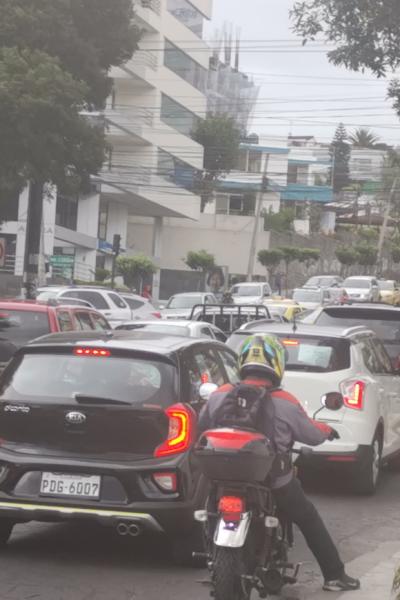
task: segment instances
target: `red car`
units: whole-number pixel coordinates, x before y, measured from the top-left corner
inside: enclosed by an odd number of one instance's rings
[[[51,333],[75,331],[104,331],[110,329],[109,323],[100,313],[93,309],[85,307],[64,305],[56,306],[50,306],[33,302],[23,301],[10,301],[2,300],[0,304],[0,370],[9,360],[18,348],[38,337]]]

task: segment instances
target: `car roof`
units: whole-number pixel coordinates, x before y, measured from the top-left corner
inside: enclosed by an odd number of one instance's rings
[[[210,339],[185,338],[180,336],[166,335],[160,335],[159,333],[148,331],[137,331],[113,330],[103,334],[99,332],[78,332],[58,333],[44,336],[30,343],[26,348],[66,347],[77,346],[94,346],[104,348],[120,350],[146,352],[163,355],[169,355],[177,351],[195,344],[200,344],[219,343]]]
[[[35,312],[46,313],[55,308],[54,307],[42,303],[38,303],[33,300],[0,300],[0,308],[4,309]]]
[[[346,280],[356,279],[361,280],[366,280],[377,279],[373,276],[349,276],[351,277],[347,277]]]
[[[141,319],[134,319],[136,320],[123,321],[120,326],[133,325],[148,325],[155,326],[159,325],[164,327],[165,326],[170,326],[186,328],[192,324],[196,325],[201,322],[178,319],[155,319],[151,320]]]
[[[352,303],[354,304],[340,306],[336,305],[321,307],[320,311],[323,312],[328,311],[332,311],[345,312],[361,310],[366,311],[374,311],[391,312],[396,313],[400,315],[400,307],[385,304],[373,303]]]
[[[293,328],[293,323],[284,324],[276,323],[266,326],[265,333],[293,336],[328,337],[338,338],[349,337],[362,333],[373,333],[369,328],[362,326],[349,327],[339,326],[321,326],[310,324],[305,324],[301,322],[298,322],[296,331]],[[255,322],[255,330],[249,329],[242,331],[247,334],[253,331],[256,333],[264,333],[260,326],[257,327],[257,322]],[[239,330],[233,333],[241,333],[241,330]]]
[[[199,296],[209,294],[211,294],[211,292],[185,292],[181,293],[173,294],[174,295],[170,297],[188,296],[194,296],[192,297]]]
[[[244,282],[240,283],[237,283],[232,286],[232,287],[241,286],[256,286],[265,285],[269,282]]]

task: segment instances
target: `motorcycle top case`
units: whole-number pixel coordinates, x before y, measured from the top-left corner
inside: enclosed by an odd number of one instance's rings
[[[263,435],[257,432],[225,428],[206,431],[200,438],[194,450],[201,470],[208,479],[222,481],[237,481],[253,483],[262,483],[266,479],[272,468],[276,456],[268,439]]]

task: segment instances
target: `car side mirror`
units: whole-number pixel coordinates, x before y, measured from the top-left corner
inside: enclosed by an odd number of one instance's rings
[[[334,411],[338,411],[344,406],[344,402],[342,394],[338,392],[331,392],[324,395],[321,399],[321,403],[323,407],[329,410]]]
[[[200,386],[199,391],[200,398],[205,402],[207,402],[212,394],[219,388],[216,384],[211,383],[207,382],[209,383],[204,383]]]

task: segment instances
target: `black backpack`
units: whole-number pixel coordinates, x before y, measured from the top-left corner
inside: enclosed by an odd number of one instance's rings
[[[218,410],[214,413],[212,427],[215,428],[224,427],[254,430],[265,434],[266,422],[266,403],[271,399],[270,392],[265,387],[259,388],[247,384],[239,383],[230,391],[226,395]]]

